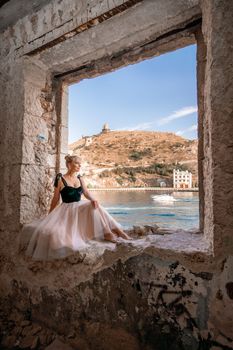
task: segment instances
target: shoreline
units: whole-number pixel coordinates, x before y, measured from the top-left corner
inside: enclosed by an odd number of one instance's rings
[[[89,191],[155,191],[168,193],[175,192],[199,192],[199,190],[198,188],[180,189],[169,187],[164,188],[158,187],[118,187],[120,188],[117,187],[113,188],[88,188]]]

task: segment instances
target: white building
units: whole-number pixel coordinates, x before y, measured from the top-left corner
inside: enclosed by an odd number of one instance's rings
[[[192,188],[192,173],[188,171],[182,171],[174,169],[173,170],[173,187],[176,188]]]
[[[85,139],[85,146],[90,146],[88,145],[92,144],[93,140],[91,136],[86,136]]]

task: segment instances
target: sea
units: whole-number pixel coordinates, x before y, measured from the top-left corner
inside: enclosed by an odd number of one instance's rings
[[[132,227],[133,225],[158,224],[161,228],[174,229],[182,229],[187,230],[194,229],[198,229],[199,223],[199,197],[197,192],[173,192],[169,194],[153,191],[106,191],[93,191],[94,196],[105,209],[126,229]]]

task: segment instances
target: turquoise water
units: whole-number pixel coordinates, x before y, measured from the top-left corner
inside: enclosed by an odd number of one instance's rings
[[[198,193],[194,192],[174,192],[169,195],[156,192],[157,191],[93,191],[92,193],[102,206],[120,223],[126,228],[130,227],[133,225],[154,224],[158,224],[160,227],[172,229],[191,229],[198,228],[199,224],[199,200]]]

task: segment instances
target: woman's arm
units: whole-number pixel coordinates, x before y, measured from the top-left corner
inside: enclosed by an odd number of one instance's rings
[[[51,204],[50,208],[49,213],[56,207],[59,201],[60,197],[60,182],[59,180],[58,186],[54,188],[54,193]]]
[[[81,184],[84,196],[91,201],[94,208],[96,208],[100,205],[98,205],[98,201],[92,196],[87,187],[84,180],[80,177],[79,179]]]

